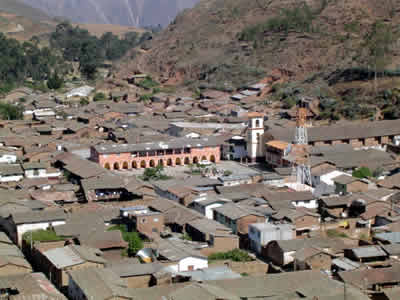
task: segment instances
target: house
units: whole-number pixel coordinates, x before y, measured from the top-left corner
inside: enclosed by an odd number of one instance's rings
[[[271,215],[270,220],[272,222],[289,223],[294,225],[296,232],[296,236],[301,236],[310,234],[312,232],[320,229],[320,215],[312,210],[301,208],[292,209],[292,208],[286,209],[288,208],[277,209],[277,212]]]
[[[294,266],[295,271],[300,270],[308,270],[306,269],[317,270],[330,271],[332,266],[332,260],[335,256],[321,249],[313,247],[305,247],[305,248],[298,250],[295,255]]]
[[[268,276],[244,276],[234,279],[208,281],[204,283],[178,284],[158,287],[154,287],[150,289],[136,289],[135,294],[136,300],[159,299],[169,299],[180,300],[193,299],[195,294],[200,299],[206,300],[225,299],[233,300],[244,299],[280,299],[284,300],[313,299],[343,299],[344,291],[347,299],[358,300],[369,300],[368,296],[364,294],[358,289],[350,285],[344,286],[342,282],[333,279],[317,270],[306,270],[308,271],[289,272],[285,272],[277,274],[268,274]]]
[[[333,254],[344,245],[337,239],[310,238],[306,238],[304,239],[280,240],[276,241],[272,241],[267,244],[262,250],[262,256],[268,259],[273,263],[278,266],[286,266],[293,263],[295,259],[296,252],[300,250],[305,248],[314,247],[325,251],[329,251]]]
[[[30,163],[24,163],[22,166],[26,178],[57,178],[61,176],[61,172],[55,169],[49,169],[45,164],[37,162],[32,162]]]
[[[30,274],[25,274],[2,276],[0,278],[1,286],[1,290],[0,294],[2,298],[9,300],[34,299],[59,300],[67,300],[67,298],[53,286],[51,282],[47,279],[43,273],[28,273]]]
[[[40,264],[39,268],[43,271],[57,288],[61,290],[65,290],[69,284],[68,272],[72,270],[80,269],[89,267],[104,268],[106,261],[101,256],[101,252],[97,249],[72,244],[61,248],[54,248],[40,253]]]
[[[119,252],[126,248],[129,245],[124,240],[122,236],[121,231],[117,230],[108,231],[104,224],[105,223],[96,223],[96,221],[90,220],[90,216],[87,216],[87,218],[80,222],[76,221],[55,227],[54,229],[57,235],[57,236],[72,239],[75,244],[82,245],[92,248],[98,249],[102,251],[103,257],[107,257],[108,253]]]
[[[238,248],[238,239],[236,235],[232,235],[231,229],[213,220],[210,220],[206,218],[201,218],[190,221],[186,224],[185,231],[189,234],[193,241],[203,242],[207,242],[211,246],[215,248],[216,244],[219,242],[218,237],[224,237],[224,248],[231,250],[237,248]]]
[[[0,167],[0,182],[13,182],[20,181],[24,176],[24,172],[19,164],[1,164]]]
[[[175,272],[190,271],[201,269],[208,268],[208,259],[204,256],[197,250],[197,244],[186,243],[181,240],[168,240],[162,239],[157,242],[158,246],[157,250],[158,252],[158,260],[161,262],[168,262],[169,265]]]
[[[400,244],[387,244],[381,246],[384,251],[388,254],[390,259],[399,260],[400,256]]]
[[[11,214],[11,216],[7,218],[6,229],[11,239],[17,244],[21,245],[22,241],[23,234],[30,231],[40,230],[40,229],[44,230],[58,226],[66,223],[67,216],[63,209],[52,209],[54,210],[33,211],[29,211]]]
[[[345,257],[338,257],[332,260],[332,271],[335,275],[339,272],[346,271],[350,271],[358,269],[362,267],[363,265],[359,263],[349,259]]]
[[[234,186],[246,184],[252,184],[253,182],[253,178],[251,175],[247,174],[240,174],[236,175],[233,175],[221,176],[217,178],[222,182],[223,186]]]
[[[258,212],[250,207],[238,205],[234,203],[228,203],[214,209],[214,220],[222,224],[231,229],[234,234],[247,235],[248,233],[248,225],[255,223],[261,223],[266,221],[266,217],[262,214]]]
[[[375,233],[373,237],[373,239],[380,242],[384,244],[400,244],[400,232],[385,232],[381,233]]]
[[[94,177],[84,179],[80,181],[86,201],[91,202],[121,201],[139,199],[143,200],[152,199],[155,194],[152,186],[141,181],[133,177],[129,178],[123,178],[117,175],[112,174],[104,174]]]
[[[15,275],[31,273],[32,272],[32,268],[28,261],[25,258],[23,254],[17,246],[13,244],[6,234],[4,232],[0,232],[0,276],[11,276]]]
[[[198,282],[211,281],[241,278],[241,275],[235,272],[227,266],[216,266],[209,268],[191,271],[180,272],[173,274],[176,281],[180,282],[191,281]]]
[[[350,271],[340,272],[338,274],[339,278],[348,285],[353,286],[361,290],[374,292],[379,291],[398,286],[400,282],[400,264],[393,264],[392,266],[384,268],[377,268],[359,269]]]
[[[249,231],[248,235],[250,240],[250,245],[251,249],[255,251],[256,253],[260,254],[263,246],[267,245],[270,241],[275,240],[284,240],[295,239],[296,235],[294,226],[290,224],[279,224],[275,225],[270,223],[255,223],[249,225]]]
[[[190,206],[190,207],[203,215],[208,219],[213,219],[214,214],[213,210],[216,208],[221,206],[230,201],[229,199],[225,199],[214,194],[203,193],[205,194],[200,194],[199,197],[193,199],[193,201]]]
[[[67,93],[65,94],[66,98],[77,97],[88,97],[90,94],[94,89],[95,88],[85,85],[71,90]]]
[[[128,224],[128,229],[132,228],[134,230],[150,238],[155,235],[155,236],[159,236],[160,233],[164,231],[164,216],[161,212],[157,212],[149,210],[148,207],[142,206],[136,206],[132,207],[119,208],[123,217],[123,221]]]
[[[190,221],[198,219],[203,218],[203,216],[197,212],[191,209],[185,207],[172,201],[167,199],[160,198],[149,202],[148,206],[156,211],[163,212],[164,216],[165,225],[167,225],[175,232],[183,232],[186,225]]]
[[[261,194],[262,198],[264,198],[272,207],[276,206],[280,206],[286,203],[291,205],[294,207],[302,207],[310,209],[314,209],[318,207],[318,202],[315,196],[309,191],[280,191],[264,190]]]
[[[108,266],[113,272],[126,282],[128,288],[144,288],[152,286],[152,276],[166,266],[159,263],[150,263],[142,264],[134,260],[130,259],[114,263]]]
[[[348,207],[353,200],[354,196],[350,194],[347,195],[326,197],[319,199],[319,206],[318,210],[323,218],[332,218],[337,219],[346,218],[348,215]]]
[[[265,155],[266,163],[271,166],[280,168],[283,167],[287,167],[290,165],[288,161],[284,159],[289,153],[291,150],[291,144],[288,143],[283,141],[271,140],[273,141],[268,141],[265,145]]]
[[[360,179],[349,175],[340,175],[334,178],[333,177],[334,184],[335,182],[335,193],[341,195],[354,192],[364,192],[368,190],[369,186],[368,182],[365,180]]]
[[[106,268],[100,268],[92,267],[90,268],[86,268],[69,271],[68,297],[72,300],[84,300],[88,299],[105,300],[113,300],[134,299],[124,280],[122,279],[110,269]]]
[[[0,164],[3,163],[11,164],[15,164],[17,161],[17,157],[16,153],[5,149],[0,151]]]
[[[344,255],[348,258],[353,260],[354,261],[362,263],[371,263],[380,262],[385,260],[389,258],[386,252],[379,246],[375,245],[370,245],[372,246],[366,246],[353,248],[349,249],[345,249]]]

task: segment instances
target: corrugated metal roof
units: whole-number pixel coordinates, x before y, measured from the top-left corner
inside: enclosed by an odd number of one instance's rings
[[[382,250],[383,249],[379,246],[367,246],[365,247],[360,247],[351,249],[354,254],[359,258],[377,257],[386,256],[388,255]]]
[[[55,248],[47,251],[43,253],[49,260],[51,263],[59,269],[84,263],[85,261],[79,256],[70,248],[69,247],[66,247],[62,248]]]
[[[375,234],[375,238],[385,241],[387,241],[393,244],[398,243],[400,243],[400,232],[384,232],[386,233],[381,233]]]

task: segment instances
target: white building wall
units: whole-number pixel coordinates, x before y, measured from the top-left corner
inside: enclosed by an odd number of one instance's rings
[[[17,156],[15,155],[11,155],[8,154],[0,156],[0,163],[16,163],[17,159]]]
[[[22,224],[17,226],[17,230],[18,244],[21,244],[22,242],[22,238],[23,234],[29,231],[33,231],[42,229],[43,230],[49,229],[48,228],[49,226],[53,226],[53,227],[65,224],[67,222],[63,221],[55,221],[53,222],[36,223],[32,224]]]
[[[260,157],[265,156],[263,152],[264,148],[262,144],[264,132],[264,125],[263,118],[253,118],[249,120],[248,137],[248,142],[247,146],[248,156],[252,159],[257,159],[255,158]]]
[[[204,258],[191,257],[187,257],[179,261],[178,266],[178,272],[189,271],[189,266],[193,266],[193,270],[208,268],[208,260]]]
[[[284,265],[286,265],[294,261],[294,257],[296,252],[294,251],[290,251],[292,252],[288,252],[284,253],[284,260],[283,258]]]
[[[292,201],[292,205],[294,205],[296,207],[304,207],[310,209],[314,209],[318,208],[318,204],[317,200],[311,200],[309,201]]]
[[[25,172],[25,176],[28,178],[42,178],[55,177],[59,177],[61,176],[61,172],[47,173],[47,170],[45,169],[39,169],[38,172],[35,172],[35,170],[26,170]]]
[[[19,181],[23,179],[23,175],[16,175],[12,176],[1,176],[0,178],[0,182],[12,182]]]
[[[206,218],[211,219],[213,219],[214,209],[223,205],[224,204],[219,203],[216,203],[206,206],[205,213]]]

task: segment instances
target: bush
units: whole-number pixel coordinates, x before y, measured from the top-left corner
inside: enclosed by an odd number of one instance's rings
[[[137,84],[138,86],[143,88],[149,90],[153,88],[155,88],[159,86],[159,84],[153,80],[150,76],[147,76],[146,78]]]
[[[224,252],[219,252],[212,254],[208,257],[209,261],[224,260],[231,260],[237,262],[246,262],[253,261],[253,260],[252,256],[251,258],[248,253],[242,250],[239,249],[235,249],[230,251]]]
[[[86,98],[82,98],[79,103],[80,103],[81,106],[85,106],[89,104],[89,100]]]
[[[370,169],[366,167],[362,167],[360,168],[359,168],[354,171],[353,170],[352,176],[360,179],[372,177],[373,174],[372,173]]]
[[[102,101],[106,100],[106,95],[104,93],[100,92],[98,94],[97,92],[93,98],[93,101],[97,102],[98,101]]]
[[[143,94],[145,95],[141,95],[139,98],[139,101],[147,102],[151,100],[151,95],[149,94]]]

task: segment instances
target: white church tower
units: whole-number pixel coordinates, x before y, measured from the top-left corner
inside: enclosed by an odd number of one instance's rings
[[[264,121],[263,114],[254,112],[248,114],[249,121],[248,125],[247,150],[248,156],[254,163],[258,157],[263,157],[265,156],[263,152],[264,150],[263,142],[264,128]]]

